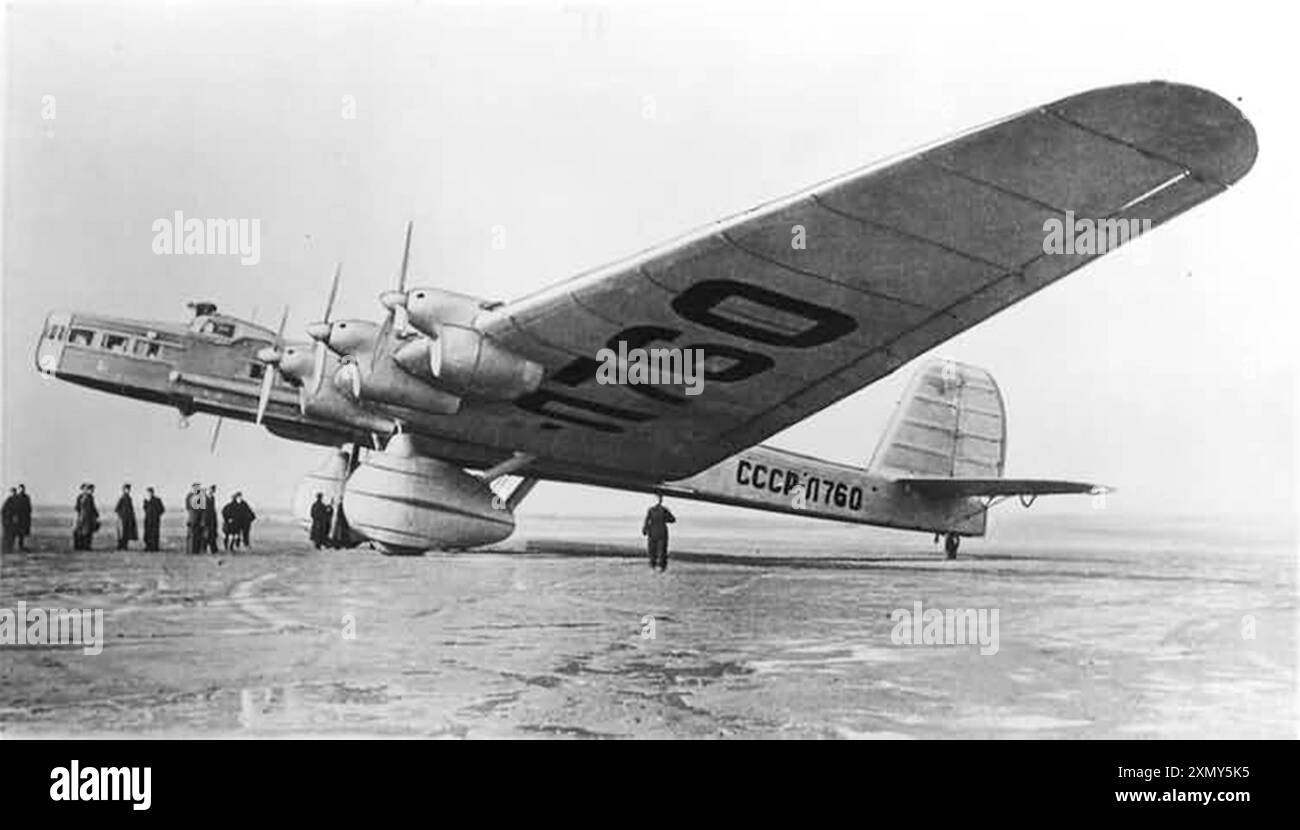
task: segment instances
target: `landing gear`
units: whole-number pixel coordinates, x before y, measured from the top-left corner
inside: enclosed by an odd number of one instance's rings
[[[945,536],[944,545],[947,560],[952,560],[956,559],[961,537],[954,533],[950,533]]]

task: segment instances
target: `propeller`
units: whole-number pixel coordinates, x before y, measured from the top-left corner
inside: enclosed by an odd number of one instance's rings
[[[341,274],[341,263],[335,265],[331,288],[324,315],[324,319],[320,322],[309,325],[307,329],[308,333],[317,343],[315,354],[315,372],[313,393],[318,393],[322,383],[324,374],[325,354],[326,344],[329,338],[332,308],[336,298]]]
[[[397,290],[393,292],[385,292],[380,297],[381,303],[388,309],[388,313],[376,336],[374,347],[371,350],[370,370],[373,371],[383,349],[389,340],[399,308],[403,311],[403,321],[400,328],[403,332],[406,326],[403,303],[406,292],[405,287],[409,261],[413,227],[413,221],[408,220],[405,231],[404,249],[399,273]]]
[[[362,381],[360,368],[355,359],[349,357],[343,360],[335,374],[334,381],[336,385],[347,384],[354,400],[360,400]]]
[[[274,375],[282,358],[283,336],[289,311],[288,304],[283,310],[281,319],[272,346],[261,349],[257,355],[260,361],[266,366],[262,380],[255,423],[261,425],[268,406],[274,380]]]

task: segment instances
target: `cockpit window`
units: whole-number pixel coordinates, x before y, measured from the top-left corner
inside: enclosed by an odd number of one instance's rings
[[[263,377],[265,370],[265,366],[259,362],[254,362],[249,364],[249,375],[252,379],[259,380]]]
[[[212,320],[208,320],[204,324],[201,330],[203,333],[216,335],[221,337],[232,338],[235,333],[235,327],[233,323],[229,323]]]
[[[106,333],[103,339],[103,348],[109,351],[124,353],[128,352],[128,337],[125,335]]]
[[[94,337],[94,333],[92,330],[80,328],[72,328],[69,335],[68,342],[75,345],[90,346]]]

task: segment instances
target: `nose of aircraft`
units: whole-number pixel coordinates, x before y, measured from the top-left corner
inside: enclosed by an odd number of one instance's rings
[[[306,330],[308,335],[314,340],[321,342],[328,342],[331,330],[331,326],[329,323],[319,322],[308,325]]]
[[[67,311],[52,311],[47,317],[38,340],[36,351],[36,363],[38,371],[50,375],[58,371],[63,342],[68,338],[68,328],[72,318],[72,313]]]

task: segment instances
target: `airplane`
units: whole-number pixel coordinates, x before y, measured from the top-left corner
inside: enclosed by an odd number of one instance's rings
[[[1008,427],[1001,392],[988,370],[947,359],[923,359],[866,466],[822,460],[766,445],[762,441],[902,368],[942,343],[1108,252],[1102,233],[1060,254],[1044,244],[1049,227],[1091,216],[1102,229],[1138,220],[1142,228],[1157,226],[1234,185],[1252,166],[1258,150],[1254,128],[1234,105],[1205,89],[1157,81],[1094,89],[1005,118],[885,164],[862,168],[508,303],[406,282],[412,241],[409,223],[396,288],[381,294],[382,321],[332,318],[341,272],[335,269],[323,317],[307,327],[308,341],[284,339],[287,308],[277,331],[220,313],[213,303],[195,303],[189,324],[136,321],[94,313],[50,312],[36,351],[37,370],[65,381],[194,413],[257,422],[279,437],[331,447],[321,468],[307,475],[294,496],[294,514],[304,523],[315,492],[341,504],[336,538],[392,554],[465,549],[501,542],[515,530],[514,511],[538,481],[569,482],[933,534],[953,560],[963,537],[982,537],[992,505],[1016,496],[1027,506],[1040,495],[1105,492],[1090,482],[1004,477]],[[686,395],[678,373],[657,384],[601,383],[598,355],[605,348],[702,355],[702,394]]]

